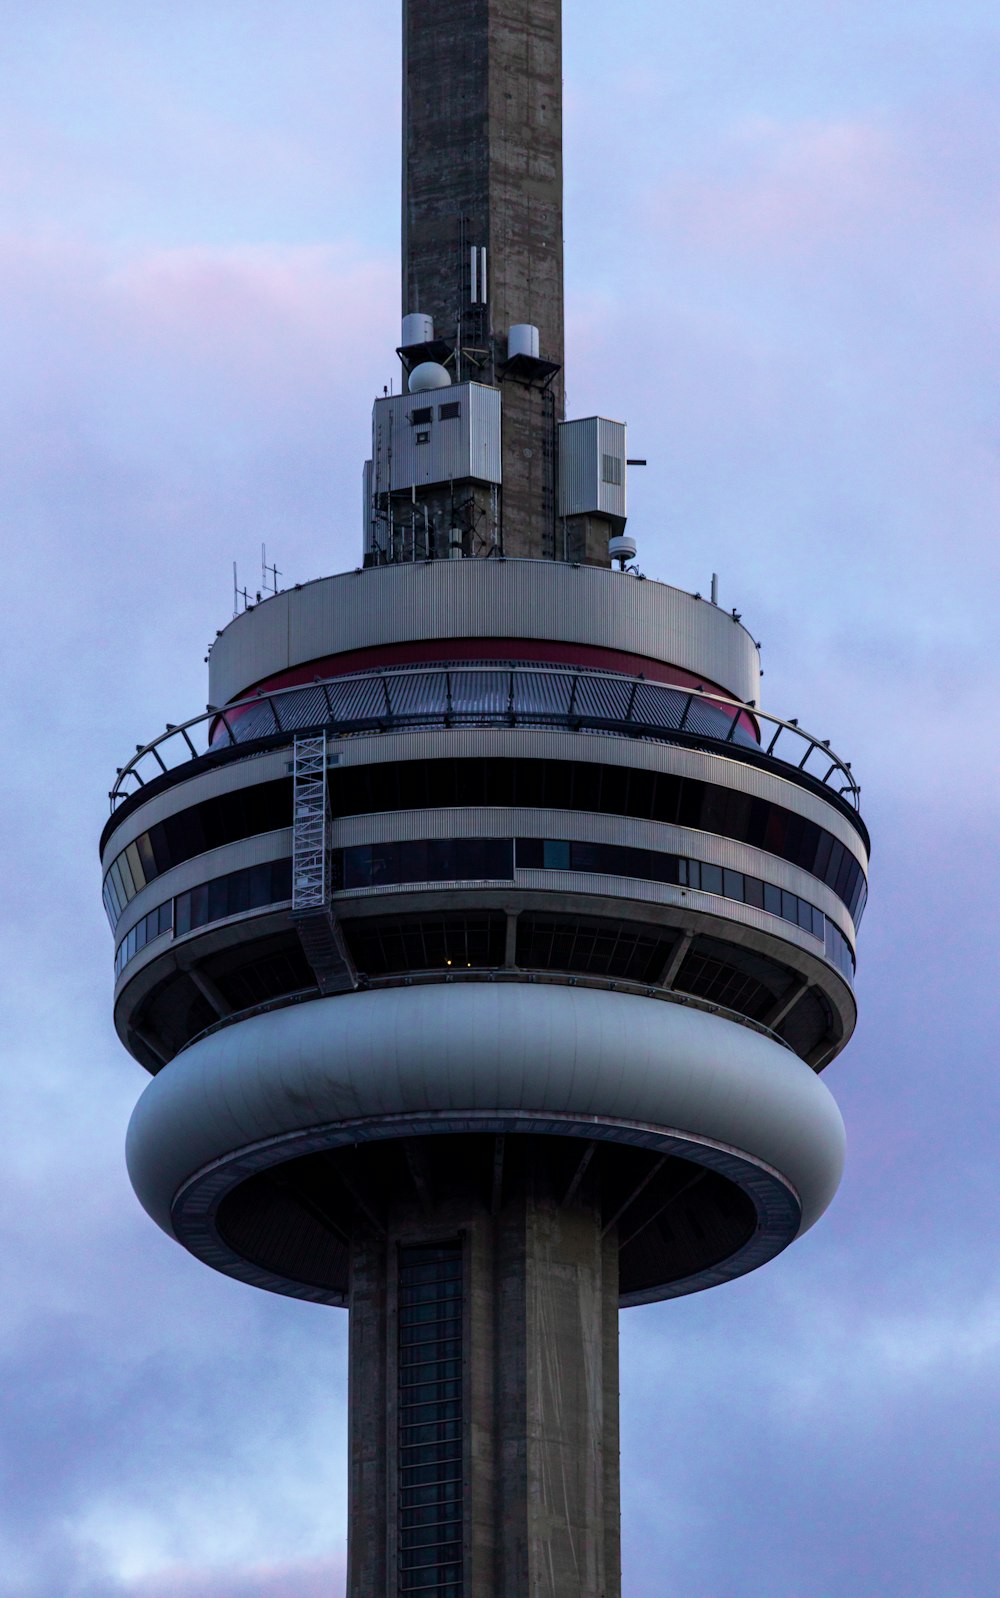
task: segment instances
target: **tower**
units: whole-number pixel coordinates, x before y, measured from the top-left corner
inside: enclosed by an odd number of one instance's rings
[[[627,448],[622,422],[563,416],[559,0],[404,0],[403,392],[376,399],[363,486],[362,566],[274,595],[233,620],[211,649],[208,710],[156,736],[118,771],[102,841],[105,905],[115,933],[115,1027],[151,1077],[128,1130],[129,1173],[149,1214],[196,1256],[243,1282],[350,1310],[350,1598],[613,1598],[619,1591],[618,1308],[724,1283],[772,1258],[822,1214],[840,1179],[844,1129],[820,1073],[851,1037],[855,935],[864,906],[868,843],[851,769],[823,742],[761,707],[757,647],[734,612],[638,574],[626,525]]]

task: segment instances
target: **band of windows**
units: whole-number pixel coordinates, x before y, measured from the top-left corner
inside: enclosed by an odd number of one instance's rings
[[[654,881],[694,889],[754,906],[797,926],[822,942],[826,956],[849,981],[853,981],[854,959],[851,947],[838,927],[808,900],[745,873],[680,856],[624,846],[553,839],[470,838],[406,841],[357,846],[337,852],[334,862],[334,884],[347,890],[442,881],[513,881],[516,869],[566,870]],[[148,912],[116,949],[115,976],[154,937],[172,929],[178,937],[209,923],[291,898],[291,861],[286,858],[220,876],[183,893]]]
[[[449,758],[340,768],[331,781],[331,806],[336,816],[414,809],[511,806],[586,811],[674,823],[759,847],[815,875],[838,895],[859,927],[868,889],[859,862],[834,835],[788,809],[758,798],[700,780],[635,768],[558,760]],[[112,928],[134,895],[164,871],[211,848],[291,825],[291,783],[286,777],[216,797],[157,823],[116,856],[104,879],[104,902]]]
[[[358,846],[340,851],[335,861],[335,880],[346,890],[436,881],[512,880],[515,868],[565,870],[655,881],[695,889],[759,908],[801,928],[824,944],[828,958],[852,981],[855,961],[848,941],[818,907],[789,891],[742,872],[673,854],[608,844],[533,838],[504,839],[463,839],[402,841]]]
[[[104,878],[103,894],[106,911],[113,928],[132,897],[160,874],[207,850],[291,825],[291,784],[289,778],[280,778],[215,797],[158,822],[117,855]]]
[[[150,911],[129,933],[118,947],[115,957],[115,977],[119,976],[127,963],[153,938],[172,929],[177,937],[206,924],[248,911],[289,900],[291,896],[291,858],[285,858],[247,868],[218,877],[176,896]]]

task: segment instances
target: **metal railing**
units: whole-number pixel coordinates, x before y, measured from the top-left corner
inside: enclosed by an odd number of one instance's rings
[[[304,731],[325,729],[330,737],[343,737],[439,726],[528,726],[608,733],[726,750],[759,763],[762,757],[791,776],[800,773],[860,810],[860,789],[848,761],[841,759],[825,740],[806,732],[795,719],[785,720],[729,696],[704,690],[674,687],[640,677],[544,666],[462,665],[409,668],[323,679],[252,695],[221,708],[212,706],[181,724],[169,724],[119,768],[109,797],[112,810],[151,781],[207,755],[239,746],[248,753]]]

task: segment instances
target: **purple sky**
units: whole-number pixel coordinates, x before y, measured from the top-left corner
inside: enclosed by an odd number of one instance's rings
[[[624,416],[647,471],[635,474],[631,524],[647,574],[706,592],[712,570],[764,645],[765,699],[853,759],[875,843],[872,894],[861,940],[859,1033],[826,1078],[846,1114],[851,1154],[842,1193],[824,1222],[781,1259],[741,1283],[622,1317],[625,1588],[629,1598],[986,1598],[996,1594],[1000,1287],[997,1260],[998,547],[997,261],[1000,256],[1000,16],[986,0],[640,0],[626,9],[575,0],[566,15],[568,386],[571,413]],[[0,0],[0,513],[4,534],[5,777],[0,1210],[0,1593],[5,1598],[330,1598],[343,1588],[346,1316],[262,1294],[211,1273],[168,1242],[137,1207],[123,1170],[124,1125],[144,1080],[111,1031],[112,945],[101,907],[96,847],[112,775],[137,744],[205,704],[205,646],[231,614],[231,561],[255,588],[262,540],[289,582],[356,565],[370,401],[392,374],[398,310],[398,5],[305,0]]]

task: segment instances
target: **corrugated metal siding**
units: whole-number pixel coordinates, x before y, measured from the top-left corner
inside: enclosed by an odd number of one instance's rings
[[[601,568],[573,567],[560,562],[463,560],[378,567],[317,581],[268,600],[231,622],[210,651],[210,698],[221,705],[267,677],[332,653],[403,641],[457,637],[559,639],[629,652],[683,668],[747,701],[759,699],[759,660],[751,635],[725,612],[676,588]]]
[[[624,519],[627,514],[626,424],[599,417],[591,417],[559,423],[558,458],[558,514],[562,517],[598,513]],[[604,456],[617,463],[617,483],[604,470]]]
[[[597,423],[598,481],[599,498],[597,507],[602,513],[625,519],[627,515],[627,500],[626,429],[625,424],[598,417]],[[615,463],[615,474],[610,477],[604,468],[606,458]]]

